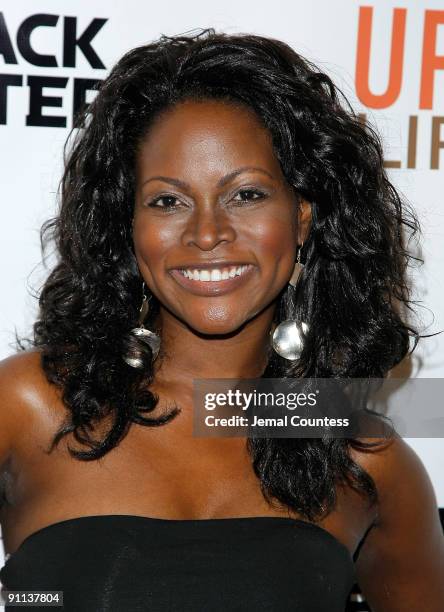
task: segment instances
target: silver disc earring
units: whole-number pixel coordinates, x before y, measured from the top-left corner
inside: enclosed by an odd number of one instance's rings
[[[288,319],[279,324],[272,333],[271,343],[273,348],[277,354],[288,360],[293,361],[299,359],[303,349],[305,336],[309,330],[309,326],[305,322],[292,319]],[[303,244],[298,251],[297,259],[289,283],[292,287],[295,287],[301,272],[304,267],[300,260],[300,256]]]
[[[133,328],[130,333],[137,338],[149,346],[152,352],[152,359],[155,360],[158,355],[160,349],[161,339],[159,335],[152,331],[144,327],[143,321],[145,320],[149,309],[149,302],[145,293],[145,283],[143,283],[142,293],[143,293],[142,303],[139,312],[139,322],[138,327]],[[134,350],[129,354],[124,357],[125,362],[132,367],[139,368],[143,368],[143,361],[138,350]]]

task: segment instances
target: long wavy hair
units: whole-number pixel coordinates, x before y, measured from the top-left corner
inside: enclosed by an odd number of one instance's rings
[[[412,257],[407,250],[408,238],[419,231],[417,218],[390,183],[383,167],[382,145],[376,132],[362,121],[329,77],[283,42],[260,35],[218,33],[212,28],[185,35],[166,37],[127,52],[101,84],[94,100],[79,118],[65,150],[65,170],[60,186],[60,213],[42,227],[42,244],[54,240],[59,259],[40,292],[40,315],[35,324],[33,344],[40,349],[46,379],[59,387],[70,416],[52,440],[50,452],[69,432],[85,450],[69,449],[72,456],[82,461],[100,458],[120,443],[132,423],[148,426],[164,426],[179,413],[177,406],[157,417],[152,415],[159,398],[147,388],[154,378],[151,349],[131,337],[130,330],[137,326],[142,295],[142,281],[134,255],[132,225],[137,147],[156,115],[185,99],[217,99],[244,105],[253,110],[268,129],[285,178],[299,196],[312,204],[312,224],[301,255],[305,266],[296,289],[284,288],[276,303],[275,321],[298,317],[311,325],[300,360],[291,363],[272,352],[262,377],[382,377],[408,353],[411,337],[416,345],[420,334],[402,318],[413,306],[404,272]],[[265,499],[281,503],[311,520],[334,508],[336,483],[345,482],[365,494],[371,504],[377,500],[376,487],[370,475],[351,459],[350,449],[371,446],[361,439],[248,439],[247,444]],[[136,349],[142,358],[143,369],[131,368],[122,357]],[[152,294],[147,328],[159,312],[159,304]],[[93,436],[96,424],[111,423],[104,435]]]

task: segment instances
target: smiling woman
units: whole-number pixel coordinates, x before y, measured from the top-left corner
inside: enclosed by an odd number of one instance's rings
[[[188,100],[178,103],[154,122],[138,148],[133,235],[134,247],[139,269],[147,285],[162,305],[162,327],[168,318],[167,328],[175,327],[177,321],[202,334],[224,334],[235,332],[248,320],[250,332],[263,336],[263,325],[271,326],[276,298],[292,274],[298,242],[304,237],[298,236],[298,199],[283,174],[273,149],[271,136],[253,112],[242,105],[212,99],[203,101]],[[188,177],[186,182],[177,177]]]
[[[55,240],[60,259],[42,289],[32,348],[3,362],[0,369],[0,460],[4,477],[3,504],[0,515],[8,559],[0,577],[7,589],[62,590],[65,610],[191,611],[206,610],[342,611],[356,578],[376,611],[439,612],[443,604],[444,543],[431,482],[417,456],[397,437],[383,441],[347,438],[193,438],[193,380],[205,378],[382,377],[408,353],[410,337],[420,337],[399,312],[411,303],[403,275],[409,260],[404,234],[415,233],[418,224],[385,175],[380,141],[370,127],[362,125],[329,78],[281,41],[247,34],[229,35],[205,30],[195,36],[167,37],[130,51],[118,62],[82,118],[65,166],[59,215],[44,226],[44,237]],[[299,349],[288,359],[272,338],[287,322],[290,339]]]

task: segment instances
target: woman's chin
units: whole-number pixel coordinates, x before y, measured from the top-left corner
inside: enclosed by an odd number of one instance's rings
[[[210,336],[216,336],[233,335],[240,330],[243,324],[237,325],[232,323],[234,322],[224,321],[220,321],[222,322],[212,323],[206,325],[201,322],[195,325],[189,324],[190,328],[197,333],[201,335]]]
[[[246,319],[240,316],[239,313],[216,317],[212,316],[200,316],[196,313],[195,315],[187,319],[185,319],[188,326],[199,334],[208,336],[217,335],[225,335],[234,334],[240,330],[246,322]]]

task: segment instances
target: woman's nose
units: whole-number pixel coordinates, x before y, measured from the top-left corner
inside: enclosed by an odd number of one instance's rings
[[[189,246],[195,245],[204,250],[212,250],[215,246],[221,242],[231,242],[235,239],[236,233],[233,226],[233,220],[223,211],[214,206],[207,206],[203,207],[196,207],[189,219],[182,238],[184,245]]]

